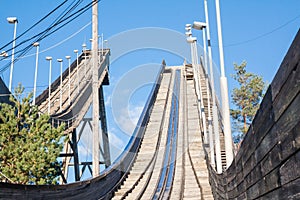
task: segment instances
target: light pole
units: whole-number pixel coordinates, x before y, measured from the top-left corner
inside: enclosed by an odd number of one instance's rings
[[[203,130],[204,132],[204,141],[207,145],[208,142],[208,139],[206,127],[206,120],[204,108],[204,103],[205,102],[201,101],[201,110],[202,116],[204,120]],[[194,29],[199,30],[203,30],[206,26],[206,24],[202,22],[194,22],[192,26]],[[204,58],[205,60],[206,51],[206,40],[204,31],[202,31],[203,44]],[[206,85],[207,93],[208,100],[207,101],[209,105],[209,89],[208,85]],[[210,104],[208,107],[208,112],[210,112]],[[207,69],[205,67],[205,73],[207,73]],[[206,75],[208,74],[205,74],[205,80],[207,76]],[[209,132],[209,135],[211,135],[211,132]],[[204,62],[204,68],[205,66],[205,61]],[[197,58],[197,63],[198,63],[198,59]],[[198,65],[198,69],[199,69],[199,65]],[[200,81],[199,79],[199,83],[200,85]],[[200,72],[199,75],[200,77]],[[209,127],[209,122],[208,125]],[[210,116],[210,113],[209,114]]]
[[[202,30],[203,42],[204,60],[203,60],[204,62],[204,66],[207,74],[206,55],[206,37],[204,29],[206,28],[206,23],[202,22],[201,22],[194,21],[192,27],[193,28],[197,30]]]
[[[74,53],[76,53],[76,68],[77,82],[77,89],[79,95],[79,73],[78,66],[79,68],[78,63],[78,50],[74,50]]]
[[[93,52],[93,46],[95,45],[93,41],[93,39],[91,39],[89,40],[91,44],[90,51],[90,55],[94,54],[93,53],[92,50]],[[87,68],[87,69],[89,72],[87,72],[93,74],[93,70],[92,72],[93,69],[93,67],[91,68]],[[93,59],[91,56],[92,65],[93,65]],[[97,50],[97,57],[98,55],[98,48]],[[88,70],[91,69],[92,69],[92,70],[90,71]],[[98,47],[98,42],[97,45]],[[97,38],[98,40],[98,37]]]
[[[7,19],[8,23],[13,24],[14,24],[14,35],[13,44],[12,51],[11,64],[10,75],[9,86],[9,90],[12,91],[11,88],[12,90],[12,79],[14,64],[14,53],[15,47],[16,35],[17,25],[18,21],[16,17],[8,17]]]
[[[69,101],[68,99],[69,105],[71,104],[70,93],[71,88],[70,85],[71,87],[70,78],[71,78],[70,75],[71,77],[70,70],[70,60],[71,56],[66,56],[66,58],[68,61],[68,74],[69,72],[68,81],[68,97]]]
[[[207,60],[205,59],[207,58],[206,51],[206,35],[204,30],[206,27],[206,23],[202,22],[196,22],[195,20],[192,27],[197,30],[202,30],[203,41],[204,59],[203,59],[205,71],[205,78],[206,84],[207,98],[208,116],[208,135],[209,141],[210,151],[214,154],[213,138],[212,125],[211,109],[210,100],[210,90],[208,76]],[[211,154],[212,158],[214,158],[214,155]],[[207,139],[206,140],[207,142]]]
[[[57,59],[57,60],[60,64],[60,113],[62,110],[62,69],[63,59]]]
[[[191,44],[192,60],[192,64],[193,68],[194,78],[196,86],[196,91],[198,106],[198,110],[201,120],[202,118],[201,123],[203,128],[204,138],[204,143],[208,144],[207,139],[206,120],[206,118],[203,100],[203,94],[201,84],[200,75],[198,58],[197,47],[197,38],[195,37],[191,37],[191,35],[189,35],[188,39],[187,37],[187,42]]]
[[[106,49],[108,49],[108,40],[103,40],[103,48]],[[105,54],[103,49],[103,60],[105,58],[104,54]],[[107,50],[107,51],[108,51],[109,50]]]
[[[213,123],[211,113],[210,91],[209,81],[208,70],[207,62],[206,47],[206,40],[204,28],[208,27],[207,26],[206,23],[200,22],[196,22],[195,20],[192,27],[197,30],[202,30],[203,39],[204,57],[205,76],[206,83],[207,97],[208,116],[208,129],[209,141],[210,151],[211,165],[214,166],[215,166],[214,160],[215,160],[214,150],[213,135],[213,126],[212,128]]]
[[[214,79],[213,67],[212,58],[212,52],[211,48],[210,33],[209,22],[208,13],[207,0],[204,0],[205,17],[206,25],[206,29],[208,45],[208,56],[209,62],[210,76],[212,95],[212,100],[213,106],[212,104],[213,122],[213,129],[215,137],[215,147],[216,159],[217,171],[218,173],[222,173],[222,169],[221,152],[220,141],[219,130],[218,111],[217,109],[215,96]],[[215,162],[212,162],[212,166],[214,163]]]
[[[32,44],[34,45],[32,46],[36,47],[36,62],[35,71],[34,84],[33,99],[33,105],[35,105],[36,91],[37,76],[38,70],[38,58],[39,48],[39,44],[40,43],[36,42]]]
[[[0,55],[0,57],[2,57],[6,58],[8,55],[8,54],[6,51],[2,51]]]
[[[102,59],[103,61],[104,53],[104,40],[103,36],[104,38],[103,34],[102,32],[101,37],[101,56],[100,63]]]
[[[197,39],[196,37],[191,37],[191,35],[187,38],[187,42],[191,44],[191,49],[192,63],[193,71],[196,87],[196,92],[198,100],[199,103],[199,95],[200,97],[199,91],[199,87],[198,72],[196,64],[197,66],[197,55],[196,50],[194,44],[196,43]]]
[[[87,48],[86,43],[83,43],[82,46],[83,51],[84,55],[84,61],[85,71],[84,75],[85,77],[87,72],[86,65],[86,46]]]
[[[227,83],[227,79],[225,75],[224,62],[224,57],[223,48],[222,35],[221,26],[220,9],[219,0],[215,0],[216,4],[216,10],[217,24],[219,49],[220,63],[221,72],[220,81],[221,92],[222,106],[223,122],[224,130],[225,144],[226,158],[226,162],[227,168],[229,167],[232,162],[233,158],[233,150],[232,145],[233,145],[232,141],[231,128],[230,119],[229,106],[228,87]]]
[[[103,41],[105,45],[104,46],[105,50],[106,49],[108,48],[107,43],[108,45],[108,40],[105,40]]]
[[[51,102],[51,96],[50,98],[51,94],[51,75],[52,71],[51,73],[52,69],[52,57],[48,57],[50,56],[46,57],[46,60],[49,61],[49,79],[48,94],[48,113],[50,116],[50,110],[51,104],[50,100]]]

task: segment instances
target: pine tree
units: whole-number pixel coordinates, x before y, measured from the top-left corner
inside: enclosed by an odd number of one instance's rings
[[[49,122],[49,115],[45,114],[39,114],[37,106],[31,105],[32,92],[26,97],[22,97],[22,95],[24,88],[19,84],[15,91],[15,97],[10,96],[11,105],[3,103],[0,104],[0,173],[0,180],[8,180],[11,182],[21,184],[57,184],[58,178],[60,171],[60,164],[57,159],[62,149],[63,135],[64,126],[62,125],[56,128],[51,126]]]
[[[266,85],[261,76],[251,73],[246,71],[246,66],[247,64],[245,60],[239,65],[234,62],[234,70],[237,72],[231,76],[238,82],[239,86],[238,88],[234,88],[232,95],[231,94],[232,99],[232,103],[235,105],[236,109],[230,109],[230,113],[234,123],[234,126],[237,132],[243,134],[237,134],[237,140],[241,140],[242,136],[247,132],[249,125],[252,121],[259,107],[261,99],[262,99],[264,91]]]

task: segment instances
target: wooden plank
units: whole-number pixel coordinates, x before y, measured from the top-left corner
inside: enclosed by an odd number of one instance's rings
[[[300,177],[300,167],[299,169],[300,163],[300,151],[298,151],[298,152],[286,161],[280,168],[280,180],[282,185],[284,185],[296,179],[299,179]],[[300,193],[300,190],[299,191]]]
[[[299,94],[300,90],[300,61],[297,66],[290,73],[287,78],[288,81],[284,83],[280,91],[273,101],[274,119],[276,121],[280,118],[283,113],[287,108],[296,96]],[[300,102],[298,102],[298,106],[300,106]]]
[[[299,93],[300,89],[300,63],[300,30],[283,61],[275,77],[264,98],[249,130],[242,143],[239,151],[233,163],[225,173],[221,174],[216,174],[213,168],[209,167],[210,179],[215,199],[231,198],[240,199],[251,199],[255,198],[262,199],[287,199],[289,198],[300,199],[300,195],[295,193],[300,191],[299,184],[299,167],[300,129],[300,97]],[[280,170],[284,175],[280,177]],[[227,186],[223,183],[227,179]]]
[[[297,138],[298,138],[300,138],[300,120],[297,125],[286,135],[286,137],[281,139],[280,144],[281,151],[280,152],[280,158],[283,160],[287,159],[289,157],[300,148],[300,143],[299,139],[297,143]]]
[[[300,30],[299,30],[289,49],[280,66],[271,84],[272,91],[272,95],[273,99],[274,100],[280,91],[285,82],[288,80],[288,76],[289,76],[291,72],[294,68],[299,63],[300,57]]]

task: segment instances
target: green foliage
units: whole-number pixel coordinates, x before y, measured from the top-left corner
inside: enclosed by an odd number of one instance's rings
[[[27,96],[22,98],[22,94],[25,89],[19,84],[15,91],[15,99],[11,94],[10,99],[14,106],[3,103],[0,104],[1,109],[0,114],[0,180],[4,180],[7,178],[14,183],[25,184],[57,184],[59,172],[60,172],[60,164],[57,160],[58,157],[63,145],[62,143],[64,126],[63,125],[56,128],[52,127],[49,122],[49,115],[43,114],[39,114],[36,106],[31,105],[32,93]]]
[[[234,89],[231,96],[233,104],[235,105],[236,109],[230,109],[230,113],[233,120],[235,130],[239,133],[245,134],[247,132],[249,124],[251,123],[259,107],[266,85],[262,78],[262,77],[246,71],[246,66],[247,64],[244,60],[240,65],[234,64],[234,70],[237,72],[231,76],[239,83],[239,87]],[[238,133],[237,135],[239,138],[240,136]]]

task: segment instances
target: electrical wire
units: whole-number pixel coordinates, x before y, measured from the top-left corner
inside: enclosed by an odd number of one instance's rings
[[[67,41],[75,36],[91,24],[91,22],[89,22],[77,31],[68,37],[61,41],[41,51],[40,52],[40,53],[44,53],[58,46]],[[31,56],[35,56],[35,53],[31,54],[21,57],[22,58],[26,58]]]
[[[90,3],[88,4],[75,13],[71,15],[64,19],[60,18],[62,19],[57,20],[57,22],[52,26],[51,26],[42,32],[38,34],[35,36],[33,37],[36,37],[42,35],[39,39],[35,40],[38,41],[39,41],[50,35],[60,29],[64,26],[72,21],[78,17],[90,8],[93,4]],[[68,19],[78,13],[79,11],[80,13],[76,16],[74,17],[70,20],[64,24],[62,25],[58,28],[45,36],[45,34],[49,31],[54,27]],[[20,50],[17,52],[15,53],[18,53],[26,50],[27,48],[26,46],[24,49]],[[31,48],[31,43],[28,47],[30,46]]]
[[[49,27],[54,26],[52,25],[58,22],[56,21],[59,21],[65,13],[68,13],[68,8],[73,4],[75,0],[74,0],[54,21],[47,29],[46,28],[46,33],[49,28]],[[45,31],[43,31],[32,37],[21,42],[14,47],[15,49],[21,45],[29,41],[34,39],[36,37],[43,34]],[[28,48],[30,50],[32,48],[29,48],[34,42],[32,42],[24,48],[14,53],[17,54],[21,52],[28,52]],[[61,4],[58,6],[52,11],[50,13],[53,13],[54,10],[56,10],[64,4]],[[18,60],[20,56],[16,56],[15,60],[12,62],[16,62]],[[32,29],[33,26],[34,28],[34,25],[26,31],[24,32],[27,32]],[[7,58],[11,57],[11,55],[5,58],[1,58],[0,61]],[[12,48],[6,51],[7,52],[8,52],[13,49]],[[44,17],[43,16],[42,20],[38,20],[41,21],[46,18]],[[82,0],[77,0],[77,4],[80,1]],[[8,66],[9,64],[10,66],[11,62],[7,64]],[[49,13],[46,16],[50,16]],[[24,33],[20,34],[23,35],[24,35]],[[19,35],[18,39],[20,37]],[[67,1],[63,2],[64,3]],[[8,67],[3,67],[6,68]]]
[[[71,12],[71,9],[74,10],[74,6],[62,15],[59,19],[52,23],[50,27],[49,27],[45,30],[35,36],[31,37],[34,38],[40,36],[39,38],[34,41],[37,42],[38,42],[42,40],[51,35],[65,26],[80,16],[88,10],[95,4],[101,1],[102,0],[98,0],[96,1],[91,2],[93,3],[89,3],[74,13],[67,16],[67,14]],[[15,59],[13,62],[16,62],[33,48],[32,44],[29,45],[16,53],[20,53]],[[2,73],[7,70],[11,63],[12,62],[10,62],[0,69],[0,73]],[[53,31],[52,29],[65,21],[67,20],[69,20],[55,29]],[[77,8],[77,6],[80,4],[75,4]],[[79,2],[83,1],[81,0],[77,1]],[[51,32],[48,31],[52,30]]]
[[[51,24],[48,28],[41,32],[35,35],[30,38],[28,38],[19,43],[14,47],[15,49],[23,45],[23,44],[35,39],[36,38],[44,34],[50,30],[54,27],[58,25],[61,20],[69,13],[77,7],[79,2],[83,0],[75,0],[57,17]],[[27,48],[27,45],[25,48],[20,50],[14,53],[17,54]],[[76,1],[78,1],[75,4],[76,7],[72,6],[71,8],[71,5]],[[12,49],[11,47],[10,49],[6,50],[7,53],[13,50]],[[16,40],[20,37],[19,35]],[[20,34],[23,35],[24,35],[24,33]],[[34,43],[33,41],[32,43]]]
[[[59,23],[61,23],[70,18],[72,19],[69,20],[54,30],[47,34],[42,37],[41,39],[43,39],[49,36],[50,35],[51,35],[65,26],[80,16],[89,9],[93,6],[93,4],[89,4],[87,5],[83,8],[78,11],[80,13],[77,13],[77,12],[71,15],[62,21]],[[74,17],[72,18],[70,17]]]
[[[47,14],[41,19],[29,28],[22,33],[17,37],[16,37],[15,41],[16,40],[23,36],[24,35],[40,23],[47,18],[62,6],[69,0],[65,0],[64,2],[59,5]],[[13,43],[14,40],[11,41],[4,45],[5,46],[0,47],[0,51],[9,45]],[[8,51],[9,51],[13,49],[9,49]]]
[[[235,43],[231,43],[231,44],[224,45],[224,47],[229,47],[241,45],[254,41],[269,35],[283,28],[300,17],[300,15],[299,15],[294,18],[281,25],[270,31],[262,34],[253,38],[243,41]]]
[[[82,0],[77,0],[77,4],[76,2],[71,8],[71,6],[76,0],[74,0],[62,13],[46,30],[47,31],[43,31],[42,34],[37,34],[40,35],[41,35],[38,39],[31,43],[38,42],[40,42],[44,37],[47,33],[48,32],[54,27],[58,24],[59,24],[62,19],[66,16],[79,5]],[[24,51],[17,56],[16,61],[17,61],[33,48],[33,47],[31,44],[24,48]],[[18,53],[17,51],[16,55]]]

